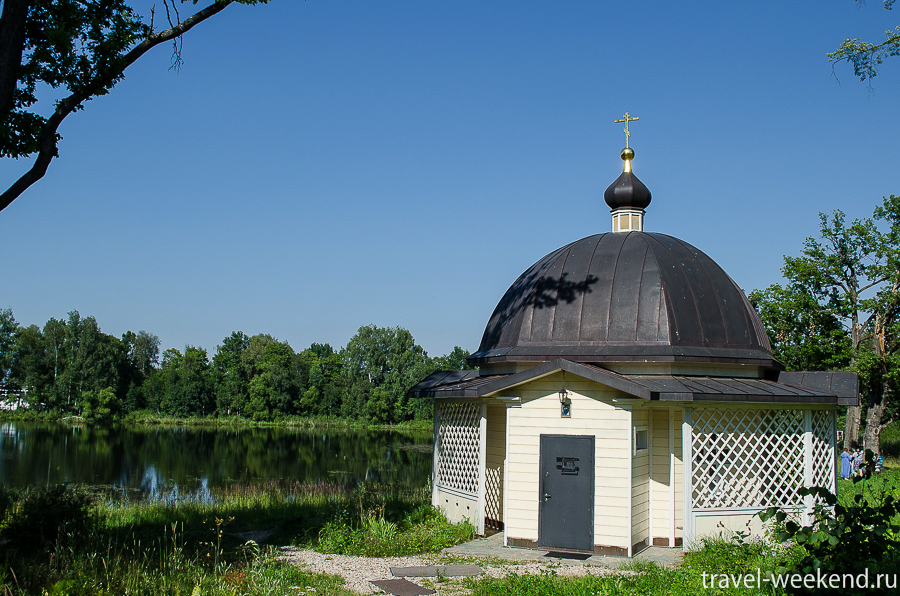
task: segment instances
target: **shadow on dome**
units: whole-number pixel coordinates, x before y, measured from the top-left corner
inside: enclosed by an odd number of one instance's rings
[[[601,280],[593,274],[588,274],[586,278],[578,282],[567,280],[568,273],[564,272],[558,277],[542,274],[546,270],[538,267],[537,270],[520,278],[505,296],[505,300],[497,308],[487,328],[481,345],[495,347],[500,344],[502,335],[507,323],[517,318],[524,309],[531,307],[541,309],[554,307],[562,303],[570,304],[576,300],[578,296],[591,293],[593,286]]]

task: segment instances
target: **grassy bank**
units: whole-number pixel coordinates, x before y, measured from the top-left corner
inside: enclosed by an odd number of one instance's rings
[[[275,546],[292,545],[327,552],[369,556],[393,556],[436,551],[472,538],[472,526],[450,524],[430,506],[426,488],[394,485],[364,486],[350,490],[337,485],[272,482],[255,486],[237,485],[213,490],[212,498],[189,497],[133,502],[106,491],[64,486],[18,491],[0,490],[0,596],[64,595],[87,596],[139,595],[217,596],[293,594],[351,596],[339,578],[302,571],[278,561]],[[779,594],[768,585],[763,588],[710,584],[709,574],[737,575],[774,572],[777,561],[800,554],[801,547],[728,537],[705,541],[697,551],[687,554],[681,567],[669,570],[650,563],[627,562],[618,574],[599,577],[564,577],[552,569],[540,575],[513,575],[500,579],[486,577],[452,580],[437,577],[431,584],[446,594],[463,587],[475,596],[619,595],[630,594]],[[878,504],[884,494],[900,492],[900,471],[888,471],[862,483],[841,482],[841,503],[851,504],[853,495],[863,493],[870,504]]]
[[[472,526],[450,524],[430,507],[426,489],[397,486],[367,486],[348,491],[337,486],[272,483],[261,486],[228,488],[215,493],[213,498],[131,502],[100,492],[68,487],[0,493],[0,504],[5,512],[0,537],[3,549],[0,594],[20,596],[57,595],[96,596],[128,595],[216,596],[293,594],[351,596],[338,577],[309,573],[279,562],[274,546],[291,544],[324,552],[385,556],[432,552],[472,538]],[[668,570],[652,564],[633,562],[624,567],[627,574],[604,577],[562,577],[552,570],[540,575],[514,575],[501,579],[485,577],[459,580],[435,579],[432,584],[446,594],[464,588],[477,596],[538,596],[562,594],[752,594],[744,589],[704,588],[703,572],[749,572],[759,567],[766,571],[774,565],[769,546],[762,543],[742,543],[718,540],[687,556],[683,567]]]
[[[472,538],[472,526],[450,524],[432,509],[426,489],[395,486],[365,486],[349,491],[338,486],[271,483],[261,486],[232,488],[214,493],[214,498],[131,502],[81,488],[61,486],[12,492],[0,489],[0,506],[4,512],[0,529],[0,594],[30,595],[59,594],[102,596],[123,594],[170,595],[298,594],[294,586],[315,594],[349,595],[338,578],[305,572],[277,561],[275,546],[289,544],[331,552],[339,550],[348,554],[407,554],[436,551]]]
[[[389,425],[375,424],[362,420],[333,417],[308,417],[286,416],[273,421],[258,421],[239,416],[177,417],[168,416],[145,410],[130,413],[114,421],[115,423],[204,427],[285,427],[308,428],[339,428],[431,431],[434,423],[430,420],[413,420]],[[0,410],[0,421],[21,421],[66,422],[85,423],[84,418],[56,412],[41,412],[21,409],[12,411]]]

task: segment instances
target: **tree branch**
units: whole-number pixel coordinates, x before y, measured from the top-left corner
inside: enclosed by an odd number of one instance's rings
[[[26,19],[32,0],[4,0],[2,14],[0,18],[0,113],[6,113],[14,108],[14,96],[22,60],[26,31]]]
[[[886,422],[882,421],[882,422],[879,426],[879,432],[882,431],[893,423],[900,419],[900,411],[891,416]]]
[[[44,176],[53,158],[57,156],[58,129],[64,119],[86,101],[111,84],[131,65],[153,47],[179,37],[200,23],[224,10],[233,0],[215,0],[215,2],[178,24],[156,34],[152,33],[130,51],[120,60],[115,68],[98,73],[83,89],[65,98],[58,103],[56,109],[42,128],[39,139],[39,151],[32,167],[0,195],[0,212],[7,207],[26,190]]]

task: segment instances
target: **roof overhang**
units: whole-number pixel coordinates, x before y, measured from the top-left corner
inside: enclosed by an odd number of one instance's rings
[[[518,373],[480,376],[477,371],[439,371],[431,374],[408,392],[410,398],[491,398],[502,392],[561,371],[589,380],[622,392],[634,398],[652,401],[762,403],[841,405],[855,405],[858,401],[858,381],[855,373],[808,372],[796,373],[780,373],[777,380],[751,378],[674,375],[621,375],[595,365],[559,358]]]
[[[563,357],[567,360],[586,362],[596,362],[600,360],[607,362],[690,362],[758,366],[782,371],[783,366],[770,355],[761,350],[722,349],[699,346],[676,346],[660,344],[648,344],[644,345],[631,342],[626,345],[619,346],[607,344],[597,345],[533,345],[494,349],[477,352],[466,358],[469,364],[475,366],[492,363],[511,362],[544,362]]]

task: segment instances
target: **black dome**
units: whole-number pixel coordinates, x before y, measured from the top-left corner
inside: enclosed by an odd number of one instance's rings
[[[630,171],[625,171],[604,191],[604,199],[611,209],[627,207],[646,209],[651,201],[651,193],[647,187]]]
[[[563,247],[540,259],[517,279],[499,302],[488,323],[479,350],[470,356],[470,364],[510,361],[543,361],[560,357],[584,362],[643,361],[681,361],[735,363],[780,367],[771,355],[771,348],[761,321],[742,291],[714,261],[693,246],[670,236],[654,233],[632,232],[593,235]]]

